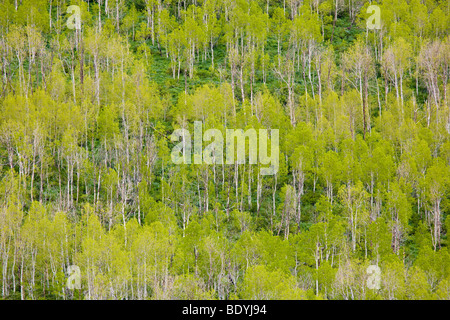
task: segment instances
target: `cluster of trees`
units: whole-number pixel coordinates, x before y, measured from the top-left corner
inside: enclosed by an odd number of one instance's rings
[[[450,36],[450,6],[447,1],[387,0],[381,2],[381,29],[366,29],[366,8],[375,2],[355,0],[288,1],[204,0],[183,1],[143,0],[68,1],[64,0],[0,0],[0,233],[1,297],[5,299],[450,299],[450,254],[447,235],[450,228]],[[193,121],[202,121],[204,129],[249,128],[280,129],[280,168],[275,176],[261,176],[259,164],[211,165],[204,164],[174,165],[171,160],[171,132],[179,127],[193,132]],[[82,289],[71,291],[65,286],[70,265],[80,266]],[[81,7],[81,29],[67,29],[67,9],[71,4]],[[381,288],[375,291],[366,286],[368,265],[381,267]]]

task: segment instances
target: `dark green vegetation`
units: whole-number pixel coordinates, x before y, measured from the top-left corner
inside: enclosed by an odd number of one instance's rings
[[[450,228],[450,131],[449,81],[450,50],[448,1],[393,0],[381,2],[382,29],[366,30],[366,0],[280,1],[211,0],[183,1],[141,0],[107,0],[89,1],[0,0],[0,260],[1,298],[8,299],[194,299],[201,298],[224,299],[450,299],[450,255],[447,235]],[[168,138],[175,128],[193,129],[194,120],[202,120],[205,128],[264,128],[280,130],[280,169],[276,176],[259,176],[259,165],[174,165],[169,156],[173,145]],[[71,265],[80,266],[82,289],[71,291],[66,288],[67,268]],[[375,263],[382,269],[380,290],[368,289],[366,267]],[[82,30],[66,28],[68,5],[81,6]]]

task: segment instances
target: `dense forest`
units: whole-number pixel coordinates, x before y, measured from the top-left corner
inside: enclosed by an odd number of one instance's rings
[[[450,229],[450,36],[450,2],[443,0],[384,0],[379,3],[357,0],[0,0],[0,273],[1,299],[450,299],[450,257],[448,233]],[[203,129],[251,128],[279,129],[280,170],[274,175],[260,175],[261,164],[173,164],[171,132],[182,127],[193,133],[194,121],[202,121]],[[368,5],[380,6],[381,28],[367,28]],[[80,268],[81,289],[67,288],[68,268],[74,265]],[[368,265],[380,266],[380,288],[368,288]],[[73,6],[79,6],[81,23],[73,27]]]

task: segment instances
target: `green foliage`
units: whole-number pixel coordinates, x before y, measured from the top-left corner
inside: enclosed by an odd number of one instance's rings
[[[3,0],[0,4],[0,258],[1,298],[6,299],[450,299],[450,256],[449,252],[450,202],[449,16],[447,1],[380,1],[381,29],[366,29],[368,1],[183,1],[73,1],[81,10],[81,31],[67,28],[67,4],[63,1]],[[202,121],[202,130],[216,129],[224,134],[226,129],[279,129],[280,139],[279,171],[273,176],[260,176],[261,164],[174,164],[171,160],[171,132],[182,128],[193,132],[194,121]],[[67,289],[68,267],[80,266],[82,289]],[[380,289],[372,289],[367,286],[369,264],[381,267]]]

